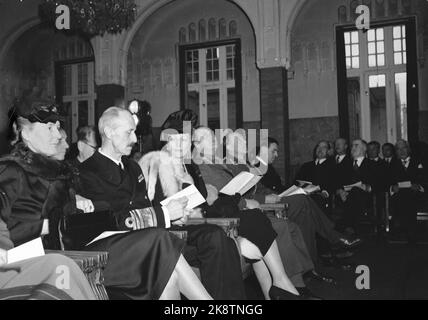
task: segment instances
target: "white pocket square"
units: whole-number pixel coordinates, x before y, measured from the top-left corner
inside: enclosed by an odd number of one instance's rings
[[[423,169],[423,165],[421,164],[419,164],[418,167],[418,169]]]

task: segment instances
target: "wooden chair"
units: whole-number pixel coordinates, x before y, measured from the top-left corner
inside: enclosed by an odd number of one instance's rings
[[[86,277],[92,289],[95,296],[98,300],[109,300],[106,290],[104,286],[104,282],[103,271],[107,263],[108,257],[108,252],[82,251],[75,251],[53,250],[46,250],[45,252],[46,254],[55,253],[64,255],[72,259],[80,268]]]

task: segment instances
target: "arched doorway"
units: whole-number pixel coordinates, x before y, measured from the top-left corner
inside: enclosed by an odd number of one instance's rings
[[[126,93],[127,99],[137,98],[149,101],[152,106],[153,127],[159,127],[170,113],[184,107],[194,109],[200,116],[201,124],[217,127],[240,127],[250,122],[259,124],[260,120],[259,75],[256,66],[255,38],[253,29],[247,17],[236,4],[225,0],[208,0],[203,2],[194,0],[170,2],[153,13],[142,23],[132,39],[128,52],[127,66]],[[194,77],[190,80],[190,73],[199,75]],[[192,71],[188,68],[192,64]],[[191,61],[187,58],[192,57]]]
[[[0,113],[6,114],[16,98],[30,97],[55,100],[61,104],[61,112],[69,117],[65,126],[70,139],[75,137],[75,130],[79,125],[94,124],[95,91],[94,76],[94,56],[92,48],[88,40],[76,35],[69,35],[46,28],[39,24],[31,27],[20,35],[9,47],[4,54],[0,67],[1,78],[0,83]],[[6,130],[7,124],[1,130]]]

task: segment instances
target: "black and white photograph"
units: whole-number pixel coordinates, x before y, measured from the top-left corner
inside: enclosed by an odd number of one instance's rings
[[[268,300],[428,300],[428,0],[0,0],[0,300],[141,300],[158,302],[140,306],[164,319],[234,317],[253,318],[274,314],[293,303]]]

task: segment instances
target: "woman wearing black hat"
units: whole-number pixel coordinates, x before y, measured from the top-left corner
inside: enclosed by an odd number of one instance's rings
[[[59,130],[60,118],[55,107],[44,103],[33,103],[20,112],[18,120],[18,129],[22,142],[17,144],[11,155],[0,159],[0,213],[7,226],[11,242],[16,246],[42,236],[45,247],[52,249],[59,249],[58,221],[65,214],[74,213],[75,200],[69,187],[71,176],[63,162],[56,160],[64,156],[64,149],[66,145],[61,142],[62,137]],[[181,292],[190,299],[211,299],[181,254],[182,242],[165,231],[157,229],[150,230],[142,230],[114,236],[112,246],[120,249],[111,254],[105,272],[105,283],[110,294],[109,285],[113,285],[115,297],[139,299],[178,299]],[[116,273],[109,272],[111,265],[117,266]]]

